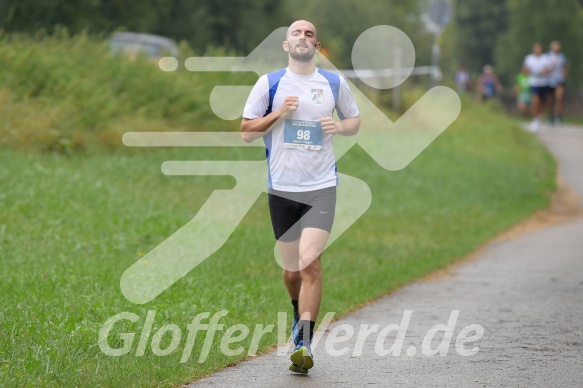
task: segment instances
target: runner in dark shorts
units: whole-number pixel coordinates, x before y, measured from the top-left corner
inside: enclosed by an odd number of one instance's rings
[[[351,136],[357,134],[360,124],[360,114],[347,81],[337,74],[316,67],[314,55],[320,47],[315,26],[306,20],[298,20],[289,27],[282,45],[283,49],[288,55],[288,67],[261,76],[253,88],[245,105],[241,127],[243,141],[249,142],[262,137],[267,151],[269,202],[272,223],[283,270],[282,278],[291,300],[294,310],[291,334],[295,347],[290,357],[291,364],[289,370],[305,375],[314,365],[311,345],[322,296],[322,253],[326,247],[334,219],[334,212],[336,200],[336,187],[339,183],[333,147],[333,136]],[[335,111],[338,119],[333,117]]]
[[[549,75],[552,71],[553,65],[547,56],[543,54],[543,49],[541,43],[535,43],[533,46],[533,52],[525,57],[523,64],[523,70],[529,74],[529,83],[531,87],[532,97],[532,110],[533,120],[530,125],[530,130],[534,132],[538,131],[540,127],[544,103],[547,96],[549,81]]]
[[[289,242],[297,240],[300,238],[302,230],[308,227],[322,229],[330,232],[334,221],[336,198],[336,186],[313,191],[303,192],[284,192],[271,189],[268,194],[271,219],[275,237],[279,241]]]
[[[561,44],[557,41],[553,41],[550,46],[550,50],[546,55],[552,64],[552,70],[549,79],[548,98],[547,104],[548,120],[550,124],[556,123],[560,125],[563,121],[564,100],[565,90],[565,80],[568,74],[569,66],[569,62],[565,56],[561,51]]]
[[[548,86],[531,86],[531,94],[534,95],[538,96],[539,100],[543,103],[546,99],[549,88]]]

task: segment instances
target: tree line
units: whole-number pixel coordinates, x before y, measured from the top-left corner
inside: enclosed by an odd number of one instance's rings
[[[107,35],[116,30],[124,30],[157,34],[169,37],[179,41],[186,41],[196,53],[203,54],[212,48],[220,47],[224,50],[241,54],[248,53],[276,28],[288,25],[294,20],[304,18],[312,21],[322,33],[321,40],[338,64],[349,67],[352,45],[358,35],[368,28],[380,24],[389,24],[397,26],[417,39],[420,46],[427,46],[420,28],[418,13],[419,3],[425,0],[390,0],[382,2],[345,0],[321,0],[317,2],[305,0],[88,0],[3,0],[0,4],[0,30],[7,32],[20,32],[35,33],[42,29],[51,34],[59,26],[64,27],[71,33],[86,31],[92,34]]]
[[[72,33],[83,31],[103,36],[118,30],[154,33],[187,42],[196,54],[204,54],[216,48],[241,55],[248,53],[276,28],[290,24],[293,20],[305,18],[314,22],[320,33],[320,40],[336,66],[349,67],[352,46],[357,37],[368,28],[380,24],[394,25],[407,33],[415,45],[418,65],[430,64],[432,35],[424,29],[421,15],[431,0],[396,0],[374,1],[339,0],[172,0],[4,0],[0,3],[0,31],[35,33],[41,29],[50,33],[60,25]],[[583,86],[583,44],[583,0],[451,0],[453,4],[453,19],[441,36],[443,71],[451,74],[460,63],[465,63],[474,74],[479,73],[485,64],[492,64],[504,81],[511,83],[520,68],[524,56],[530,52],[534,42],[541,42],[546,48],[552,40],[560,40],[571,63],[570,83]]]

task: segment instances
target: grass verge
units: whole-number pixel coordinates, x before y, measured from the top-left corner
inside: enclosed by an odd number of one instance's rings
[[[0,386],[156,385],[166,386],[184,383],[244,358],[251,340],[250,336],[230,348],[243,347],[244,353],[227,357],[220,350],[221,331],[215,338],[206,361],[199,363],[203,337],[196,341],[189,361],[180,363],[186,339],[186,327],[199,312],[228,311],[222,332],[235,325],[277,324],[277,312],[292,312],[280,278],[280,268],[272,258],[273,242],[265,195],[261,196],[223,248],[157,298],[146,305],[135,305],[125,300],[118,287],[121,274],[131,264],[192,218],[213,189],[232,187],[231,178],[201,177],[166,177],[160,173],[161,161],[212,157],[213,150],[160,149],[137,152],[129,149],[68,155],[49,153],[38,154],[4,149],[0,151],[0,268],[2,279],[0,286]],[[323,262],[325,279],[322,312],[344,313],[365,302],[465,256],[477,246],[548,204],[548,195],[555,187],[555,163],[536,138],[522,131],[515,122],[486,107],[465,103],[460,118],[405,170],[388,173],[356,146],[339,161],[339,171],[365,180],[372,188],[373,202],[368,212],[328,249]],[[166,324],[175,324],[183,333],[176,351],[162,358],[152,353],[150,336],[143,356],[135,355],[148,310],[156,310],[151,334]],[[97,344],[97,332],[107,319],[120,312],[137,313],[138,321],[117,324],[110,337],[112,346],[132,345],[128,354],[116,358],[104,355]],[[276,332],[264,336],[258,349],[266,349],[276,341]],[[161,338],[161,349],[172,343],[169,333]],[[122,333],[136,333],[132,341],[123,342]],[[234,158],[254,156],[238,154]]]

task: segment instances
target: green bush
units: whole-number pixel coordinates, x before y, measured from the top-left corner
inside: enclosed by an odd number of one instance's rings
[[[84,149],[93,145],[102,145],[112,149],[121,146],[121,134],[130,128],[137,131],[194,131],[220,129],[205,124],[212,115],[208,103],[209,93],[218,81],[218,73],[191,73],[182,68],[173,72],[163,72],[153,63],[143,58],[132,59],[110,56],[107,42],[82,34],[71,37],[64,30],[50,36],[40,33],[34,37],[16,34],[0,36],[0,60],[3,64],[3,70],[0,74],[0,115],[3,119],[0,125],[1,145],[12,148],[57,151]],[[220,80],[232,84],[241,82],[252,83],[255,78],[248,76],[221,74]],[[236,123],[219,123],[221,130],[233,130],[239,127]]]

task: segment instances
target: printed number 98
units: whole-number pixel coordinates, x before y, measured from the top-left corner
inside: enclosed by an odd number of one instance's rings
[[[308,130],[298,130],[297,133],[297,139],[300,140],[309,140],[310,138],[310,131]]]

